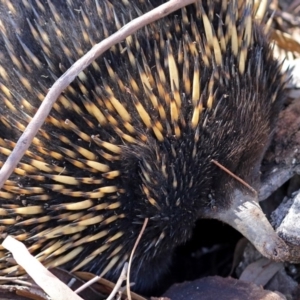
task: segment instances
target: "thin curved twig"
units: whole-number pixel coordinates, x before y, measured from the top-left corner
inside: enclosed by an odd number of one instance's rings
[[[134,254],[137,247],[145,230],[148,223],[149,218],[145,218],[142,228],[135,243],[130,256],[128,266],[126,282],[127,296],[129,300],[132,300],[130,289],[130,272],[133,259]]]

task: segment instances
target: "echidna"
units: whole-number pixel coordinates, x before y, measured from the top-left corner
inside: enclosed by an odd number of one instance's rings
[[[148,289],[167,268],[174,248],[188,240],[196,220],[200,218],[215,218],[230,224],[247,237],[263,255],[276,260],[284,260],[288,254],[285,244],[278,238],[259,207],[255,193],[219,167],[215,161],[235,174],[254,188],[258,188],[260,163],[271,139],[277,116],[284,100],[287,77],[273,56],[263,25],[254,19],[256,8],[251,1],[203,0],[144,28],[109,50],[76,78],[60,97],[26,154],[0,192],[2,233],[12,235],[25,242],[29,248],[48,267],[63,265],[70,270],[84,270],[99,274],[108,269],[107,278],[116,279],[122,266],[128,258],[146,217],[149,221],[134,257],[131,277],[139,290]],[[0,95],[1,103],[0,140],[2,165],[54,81],[93,45],[114,32],[131,19],[165,1],[134,1],[106,0],[102,1],[52,0],[0,0]],[[3,251],[0,275],[18,274],[19,268],[6,258],[10,255]]]

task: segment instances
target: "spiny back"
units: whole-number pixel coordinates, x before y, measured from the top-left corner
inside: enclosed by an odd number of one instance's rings
[[[132,278],[140,289],[148,288],[161,273],[165,272],[171,258],[171,251],[189,238],[195,222],[199,217],[217,217],[217,211],[230,209],[233,191],[241,185],[210,162],[216,160],[253,186],[257,185],[260,162],[268,144],[283,97],[285,78],[272,55],[262,27],[253,20],[254,10],[250,1],[241,2],[231,1],[200,1],[194,5],[145,28],[113,47],[78,76],[59,98],[45,124],[34,140],[32,145],[0,193],[2,203],[0,212],[3,231],[25,241],[31,251],[48,266],[66,265],[71,270],[83,269],[99,274],[109,265],[109,278],[116,278],[121,267],[128,258],[145,218],[150,219],[135,256]],[[3,163],[54,81],[93,45],[114,32],[131,19],[151,8],[148,3],[113,0],[109,1],[35,1],[0,0],[0,102],[0,158]],[[8,263],[1,266],[0,274],[13,274],[19,268]],[[154,7],[164,1],[154,1]]]

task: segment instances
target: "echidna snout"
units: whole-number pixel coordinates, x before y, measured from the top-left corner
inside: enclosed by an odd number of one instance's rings
[[[273,259],[284,260],[287,255],[286,246],[276,235],[258,205],[252,192],[214,163],[216,161],[256,189],[259,184],[259,169],[264,153],[270,142],[277,117],[285,97],[286,76],[272,55],[263,25],[254,20],[252,1],[201,1],[144,28],[112,48],[79,75],[58,99],[45,123],[11,177],[0,192],[1,203],[0,214],[3,231],[24,241],[32,252],[48,267],[61,265],[70,270],[86,270],[100,275],[109,265],[107,277],[115,280],[132,250],[145,218],[149,221],[134,257],[131,276],[137,290],[147,291],[168,268],[174,248],[188,240],[197,218],[215,218],[230,224],[246,236],[265,255]],[[110,35],[140,13],[152,9],[148,1],[65,1],[53,0],[45,2],[37,1],[0,0],[0,151],[1,165],[9,154],[54,81],[95,43]],[[0,266],[0,275],[18,274],[20,268],[9,260]],[[165,1],[152,1],[153,5],[158,5]],[[3,260],[10,255],[3,251]]]
[[[252,242],[259,251],[267,258],[277,261],[282,261],[288,259],[289,252],[286,245],[276,234],[263,213],[258,203],[253,195],[246,193],[242,193],[240,190],[236,189],[233,194],[235,200],[232,205],[231,209],[219,214],[219,219],[227,223],[236,229]]]

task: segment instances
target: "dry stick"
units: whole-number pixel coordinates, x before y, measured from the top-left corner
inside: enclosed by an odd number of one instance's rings
[[[144,232],[147,225],[149,219],[147,218],[145,218],[143,226],[135,243],[130,256],[129,262],[127,275],[126,282],[127,292],[127,296],[129,300],[132,300],[131,296],[130,285],[130,273],[132,262],[132,258],[133,260],[134,253],[137,247]]]
[[[42,288],[44,292],[50,296],[54,300],[84,300],[73,292],[73,291],[50,272],[35,258],[30,254],[28,250],[22,242],[16,240],[11,236],[7,236],[3,242],[2,246],[11,252],[14,258],[19,265],[24,268],[27,273],[35,282],[38,286]]]
[[[93,278],[82,285],[77,289],[74,291],[76,294],[80,294],[79,293],[87,288],[101,279],[101,276],[97,276],[93,277]]]
[[[47,95],[40,106],[37,112],[28,125],[19,139],[14,149],[3,166],[0,171],[0,189],[13,171],[24,154],[29,147],[33,139],[44,122],[56,100],[64,89],[74,80],[76,76],[94,61],[99,56],[114,45],[121,42],[128,36],[134,33],[139,29],[183,7],[193,3],[196,0],[170,0],[170,1],[133,20],[121,28],[121,29],[98,44],[92,47],[92,49],[70,67],[54,84],[50,89]]]
[[[106,300],[113,300],[116,295],[121,287],[122,283],[126,280],[126,276],[128,268],[128,263],[126,262],[123,267],[121,274],[119,277],[119,278],[112,291],[109,296],[108,296]]]
[[[212,162],[216,165],[221,169],[227,173],[235,179],[245,186],[250,190],[257,196],[257,191],[247,183],[239,177],[237,176],[225,167],[215,160],[212,159],[211,162]]]
[[[126,280],[126,276],[128,267],[128,263],[126,262],[124,265],[120,276],[112,291],[106,300],[112,300],[115,296],[119,290],[123,282],[124,281]],[[90,286],[96,282],[101,279],[101,276],[96,276],[87,282],[76,290],[75,291],[77,294]]]
[[[96,276],[81,286],[77,289],[76,288],[75,293],[79,293],[91,285],[96,282],[104,276],[114,265],[118,260],[118,257],[116,256],[114,256],[110,261],[109,263],[99,276]]]

